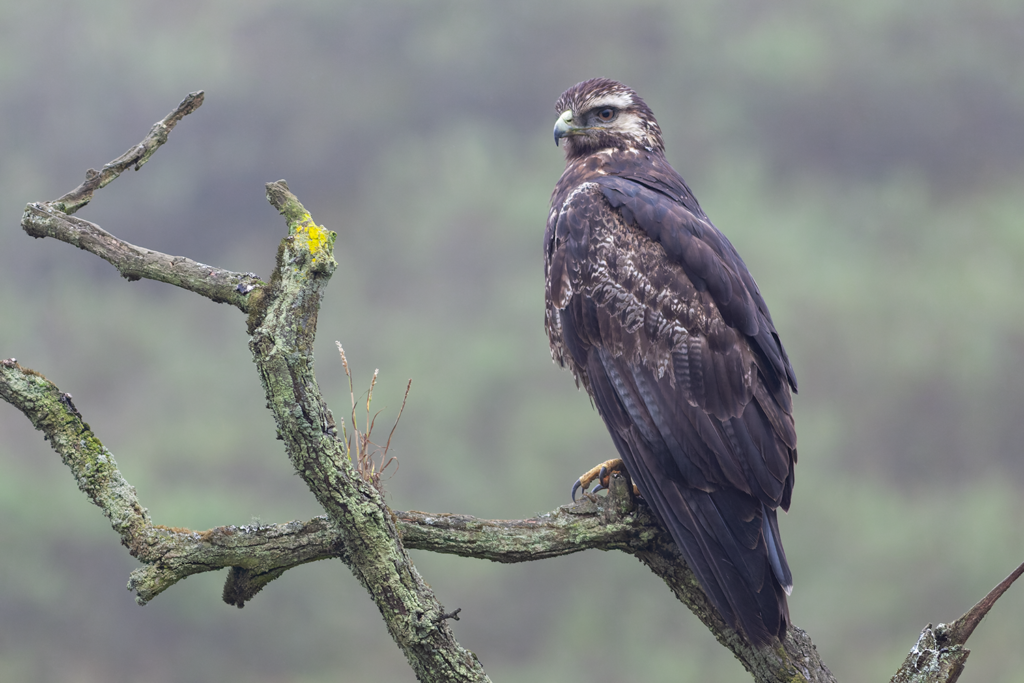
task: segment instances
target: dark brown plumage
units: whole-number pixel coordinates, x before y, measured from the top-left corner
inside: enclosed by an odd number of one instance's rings
[[[633,90],[613,80],[593,79],[573,86],[558,99],[555,140],[565,140],[566,168],[554,191],[545,235],[546,321],[554,361],[569,368],[590,394],[635,485],[671,533],[708,596],[729,624],[759,647],[784,636],[788,621],[786,597],[793,583],[778,531],[776,508],[789,509],[797,457],[791,393],[797,390],[795,375],[757,286],[733,246],[709,221],[680,175],[666,162],[660,129],[650,109]]]

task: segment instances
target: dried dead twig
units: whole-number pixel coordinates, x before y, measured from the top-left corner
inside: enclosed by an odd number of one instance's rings
[[[383,494],[382,474],[394,462],[396,473],[400,464],[396,456],[389,456],[392,438],[403,413],[411,387],[412,379],[408,381],[401,407],[385,444],[381,446],[373,442],[371,438],[375,423],[380,411],[371,414],[370,407],[379,371],[375,369],[366,397],[365,406],[364,431],[359,431],[357,415],[357,402],[354,390],[352,374],[344,351],[340,342],[336,341],[337,346],[349,385],[351,405],[350,420],[353,432],[350,436],[344,418],[341,425],[343,438],[347,454],[361,478],[371,484]]]

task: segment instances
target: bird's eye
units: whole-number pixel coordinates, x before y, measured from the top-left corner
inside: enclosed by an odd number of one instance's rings
[[[606,107],[598,112],[597,116],[601,120],[606,122],[610,121],[614,118],[615,114],[615,109],[610,107]]]

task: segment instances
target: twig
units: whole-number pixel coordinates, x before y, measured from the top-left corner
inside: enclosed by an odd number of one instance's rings
[[[100,172],[90,168],[86,174],[86,180],[78,187],[53,202],[55,208],[67,215],[71,215],[91,201],[94,192],[110,183],[130,167],[134,166],[135,170],[139,170],[168,138],[169,134],[180,120],[200,107],[204,100],[204,91],[196,91],[186,96],[173,111],[152,127],[148,135],[139,143],[114,160],[104,165]]]
[[[349,434],[344,421],[342,423],[342,439],[346,446],[349,459],[354,465],[359,476],[383,493],[382,475],[392,462],[396,462],[396,473],[398,468],[398,460],[394,456],[387,458],[391,442],[406,404],[412,381],[408,381],[402,405],[383,448],[374,443],[371,437],[379,411],[371,416],[370,408],[373,393],[379,374],[379,369],[375,370],[366,397],[364,427],[365,431],[360,431],[356,414],[357,406],[351,369],[341,343],[337,340],[335,344],[338,350],[349,385],[351,406],[350,417],[353,433]],[[380,453],[379,467],[374,461],[374,456]]]
[[[383,451],[384,455],[386,455],[390,449],[391,441],[405,408],[410,390],[411,390],[412,379],[408,379],[407,385],[399,412],[390,432]],[[388,465],[384,464],[381,469],[383,469]]]
[[[997,601],[1024,572],[1024,562],[1014,570],[1014,571],[995,587],[981,600],[952,624],[946,628],[946,638],[950,644],[965,644],[978,625],[991,609]]]

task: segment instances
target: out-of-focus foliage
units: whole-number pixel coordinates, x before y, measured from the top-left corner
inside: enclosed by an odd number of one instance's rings
[[[207,90],[205,107],[182,122],[144,171],[118,179],[79,214],[136,244],[268,277],[284,224],[263,199],[263,182],[284,177],[319,221],[338,232],[338,270],[320,316],[318,375],[338,418],[347,413],[347,385],[332,341],[342,340],[360,383],[382,369],[374,403],[393,419],[409,376],[414,387],[392,447],[402,466],[385,484],[394,507],[522,518],[564,504],[575,476],[613,451],[598,417],[565,373],[552,368],[542,327],[541,233],[562,153],[551,144],[554,99],[567,86],[597,74],[624,80],[647,98],[665,130],[669,154],[713,219],[743,254],[770,304],[801,381],[796,411],[801,456],[792,511],[781,523],[796,582],[790,609],[842,681],[887,680],[926,623],[954,620],[1024,558],[1024,296],[1024,4],[999,0],[881,1],[517,2],[38,1],[0,4],[0,357],[16,357],[68,390],[160,524],[196,527],[308,517],[319,512],[284,458],[250,360],[240,314],[155,282],[127,283],[96,258],[50,240],[30,241],[17,226],[25,202],[57,197],[134,143],[190,90]],[[0,681],[229,681],[413,680],[367,597],[338,562],[292,570],[240,612],[219,603],[221,576],[196,576],[140,609],[123,587],[134,564],[36,432],[11,407],[0,410]],[[447,608],[463,607],[455,631],[497,681],[747,680],[743,671],[640,565],[616,554],[592,553],[513,567],[417,553],[416,562]],[[1024,681],[1024,590],[1014,589],[975,633],[965,681]]]

